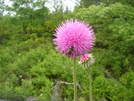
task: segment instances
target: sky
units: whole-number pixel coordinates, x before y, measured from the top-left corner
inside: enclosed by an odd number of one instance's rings
[[[73,9],[75,5],[75,4],[76,3],[72,2],[76,0],[71,1],[73,0],[63,0],[63,6],[64,4],[63,8],[64,7],[68,6],[69,10],[73,11]],[[51,10],[53,10],[53,8],[51,4],[51,2],[50,3],[46,3],[46,6]],[[9,5],[11,5],[10,1],[9,3],[10,0],[5,0],[5,3]],[[49,1],[54,1],[52,0],[47,0]]]

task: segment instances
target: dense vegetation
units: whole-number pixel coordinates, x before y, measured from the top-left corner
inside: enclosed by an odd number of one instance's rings
[[[69,58],[63,56],[56,51],[52,40],[54,37],[54,30],[62,20],[74,18],[86,21],[93,27],[96,37],[95,46],[91,52],[94,56],[95,60],[95,64],[91,66],[93,73],[93,98],[97,101],[99,101],[104,98],[110,101],[134,101],[134,57],[134,12],[133,1],[131,0],[128,2],[124,0],[124,2],[120,0],[115,4],[115,0],[111,0],[111,2],[105,2],[108,0],[101,0],[102,3],[92,2],[88,5],[85,5],[87,0],[81,0],[79,4],[80,5],[76,5],[74,11],[63,10],[62,1],[56,6],[55,4],[55,11],[51,12],[48,8],[44,6],[45,2],[44,0],[32,0],[34,1],[26,0],[12,0],[13,4],[12,6],[5,5],[4,4],[4,0],[0,0],[0,5],[3,5],[0,9],[0,99],[9,99],[13,101],[24,101],[27,97],[32,96],[36,97],[37,100],[42,101],[50,101],[53,91],[55,84],[55,82],[60,81],[72,83],[72,60]],[[78,93],[79,101],[89,101],[89,88],[88,73],[87,69],[83,68],[77,64],[77,81],[82,89],[78,89]],[[63,85],[61,89],[62,89],[62,97],[67,101],[71,101],[73,98],[73,85]],[[8,14],[4,15],[4,11],[8,11]],[[98,0],[91,0],[96,1]]]

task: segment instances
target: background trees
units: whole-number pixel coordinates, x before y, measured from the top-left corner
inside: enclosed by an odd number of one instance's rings
[[[10,11],[14,13],[13,17],[14,15],[15,17],[11,20],[14,21],[15,25],[17,23],[22,26],[24,33],[26,34],[28,33],[27,30],[28,25],[32,25],[43,24],[44,22],[45,21],[46,21],[49,10],[45,5],[45,2],[47,1],[41,0],[11,0],[12,2],[12,6],[10,7],[8,7],[8,11]]]
[[[101,5],[99,4],[104,3],[108,5],[110,4],[117,3],[127,4],[133,6],[134,6],[134,1],[132,0],[80,0],[80,6],[83,7],[87,7],[85,8],[89,7],[89,6],[94,4],[95,5]]]
[[[113,71],[114,69],[113,73],[120,72],[119,74],[121,75],[123,71],[125,72],[130,69],[127,67],[132,67],[129,65],[132,65],[130,60],[128,64],[128,59],[132,56],[133,56],[133,48],[132,44],[130,49],[130,44],[133,43],[133,22],[130,22],[134,19],[133,15],[134,15],[132,6],[124,5],[123,5],[119,3],[115,3],[117,4],[112,4],[107,7],[105,4],[102,4],[98,6],[95,6],[93,5],[86,9],[84,8],[77,14],[78,18],[84,20],[88,21],[94,27],[96,34],[97,38],[96,43],[96,47],[99,48],[99,47],[104,49],[106,49],[102,51],[106,51],[105,53],[104,60],[104,62],[106,66],[108,69],[112,67]],[[106,61],[105,58],[110,58],[110,59]],[[122,68],[122,72],[120,71]],[[102,63],[103,60],[100,62]],[[120,61],[120,62],[118,61],[119,59]],[[107,55],[108,57],[105,56]],[[117,69],[118,67],[118,71]],[[90,11],[92,12],[89,12]],[[113,60],[110,60],[111,59]],[[117,67],[114,67],[115,66]]]
[[[12,5],[5,5],[3,0],[1,0],[0,3],[0,23],[0,98],[5,99],[10,99],[14,101],[22,100],[23,101],[30,96],[35,96],[39,100],[43,101],[45,100],[49,101],[51,99],[51,95],[53,91],[53,87],[56,81],[63,81],[71,83],[72,81],[72,72],[71,63],[70,59],[64,57],[59,54],[55,49],[52,41],[55,27],[56,28],[60,22],[66,20],[64,19],[76,18],[87,21],[94,29],[97,38],[95,44],[96,44],[92,52],[95,57],[95,64],[91,67],[93,71],[93,94],[95,100],[100,100],[100,98],[104,98],[110,101],[134,101],[134,94],[133,96],[134,89],[134,62],[133,54],[134,48],[134,25],[133,0],[89,0],[80,0],[73,1],[77,4],[74,9],[74,11],[70,11],[67,7],[64,8],[63,2],[59,1],[57,4],[57,0],[52,1],[56,3],[52,7],[56,8],[53,12],[45,5],[47,1],[41,0],[11,0]],[[83,90],[78,90],[79,101],[88,101],[88,96],[89,90],[87,86],[88,84],[87,77],[88,74],[86,70],[77,65],[78,82]],[[65,85],[62,87],[63,93],[63,98],[69,100],[69,101],[73,99],[72,93],[73,85]]]
[[[0,0],[0,19],[2,17],[5,10],[5,7],[4,0]]]

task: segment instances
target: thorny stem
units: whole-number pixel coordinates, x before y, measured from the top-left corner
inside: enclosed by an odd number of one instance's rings
[[[89,83],[90,91],[89,98],[90,96],[90,101],[93,101],[92,96],[92,76],[91,67],[88,66],[89,74]]]
[[[73,77],[74,89],[74,101],[77,101],[77,88],[76,84],[77,86],[76,81],[76,59],[74,58],[73,71]]]

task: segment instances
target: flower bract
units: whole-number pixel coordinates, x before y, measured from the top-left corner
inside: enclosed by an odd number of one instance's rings
[[[95,62],[92,54],[83,54],[85,55],[81,56],[79,63],[79,64],[88,62],[89,64],[90,62],[90,65],[94,64]]]

